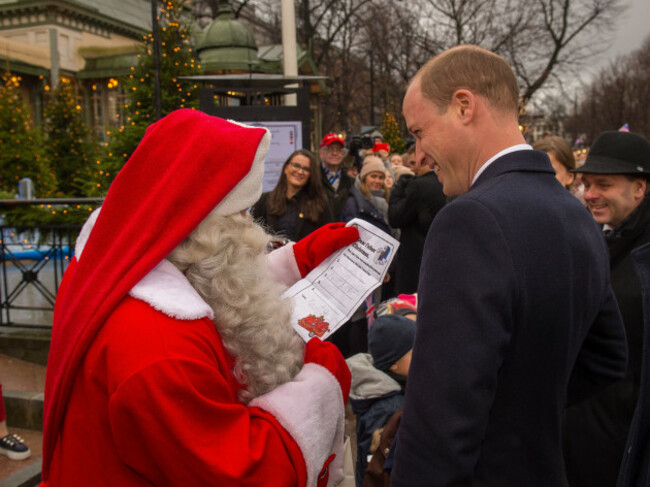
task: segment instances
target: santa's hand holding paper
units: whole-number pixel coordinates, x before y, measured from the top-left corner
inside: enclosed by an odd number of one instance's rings
[[[305,345],[290,325],[292,304],[281,293],[334,251],[357,239],[356,229],[330,225],[294,244],[265,255],[270,237],[244,212],[260,198],[265,156],[271,142],[268,130],[234,123],[191,110],[178,110],[150,126],[135,152],[115,179],[102,206],[83,227],[57,296],[45,391],[42,485],[46,487],[99,485],[166,486],[211,485],[318,486],[324,481],[332,487],[342,478],[344,409],[351,378],[341,355],[332,345],[316,342]]]
[[[301,276],[304,277],[334,252],[358,240],[359,236],[358,230],[352,226],[346,227],[344,223],[330,223],[316,230],[297,242],[293,247],[296,260]]]

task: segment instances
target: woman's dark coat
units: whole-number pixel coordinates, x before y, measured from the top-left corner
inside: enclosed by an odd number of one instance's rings
[[[275,234],[289,239],[295,242],[328,223],[335,221],[328,202],[326,205],[317,222],[315,222],[305,217],[301,210],[307,197],[306,191],[302,190],[287,201],[287,209],[283,215],[274,215],[270,213],[270,192],[263,193],[259,200],[253,207],[251,212],[256,221],[257,221]],[[288,218],[294,229],[291,235],[288,235],[284,229],[283,220]]]
[[[380,211],[360,192],[358,188],[353,186],[350,190],[349,196],[343,208],[342,215],[342,221],[347,222],[355,218],[359,218],[372,224],[391,236],[391,230],[386,220]]]

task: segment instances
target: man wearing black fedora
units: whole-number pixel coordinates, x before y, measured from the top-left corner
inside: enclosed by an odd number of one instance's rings
[[[640,389],[643,334],[643,317],[641,287],[633,268],[630,252],[650,241],[650,199],[647,195],[650,189],[650,143],[642,136],[630,132],[608,131],[600,134],[595,141],[583,166],[573,171],[582,175],[585,202],[595,220],[602,225],[610,253],[611,283],[622,314],[627,334],[629,357],[626,377],[608,387],[592,398],[567,408],[564,429],[565,460],[570,487],[585,486],[615,486],[625,448],[625,444]]]

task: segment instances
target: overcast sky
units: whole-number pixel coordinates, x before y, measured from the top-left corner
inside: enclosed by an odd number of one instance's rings
[[[600,65],[606,65],[611,60],[620,55],[625,55],[641,47],[643,42],[650,34],[650,0],[625,0],[623,3],[629,7],[621,16],[618,23],[613,44],[612,46],[598,63]]]

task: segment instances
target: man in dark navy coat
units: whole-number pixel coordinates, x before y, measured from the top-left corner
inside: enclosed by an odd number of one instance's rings
[[[566,486],[561,443],[561,424],[565,405],[594,393],[625,374],[627,348],[622,320],[611,290],[607,249],[598,227],[581,203],[558,183],[547,155],[527,146],[518,127],[518,84],[506,61],[482,48],[467,45],[450,49],[428,62],[413,79],[404,100],[403,113],[410,131],[416,137],[417,157],[429,159],[451,201],[436,216],[427,236],[421,269],[416,336],[402,419],[397,441],[392,481],[394,486]]]

